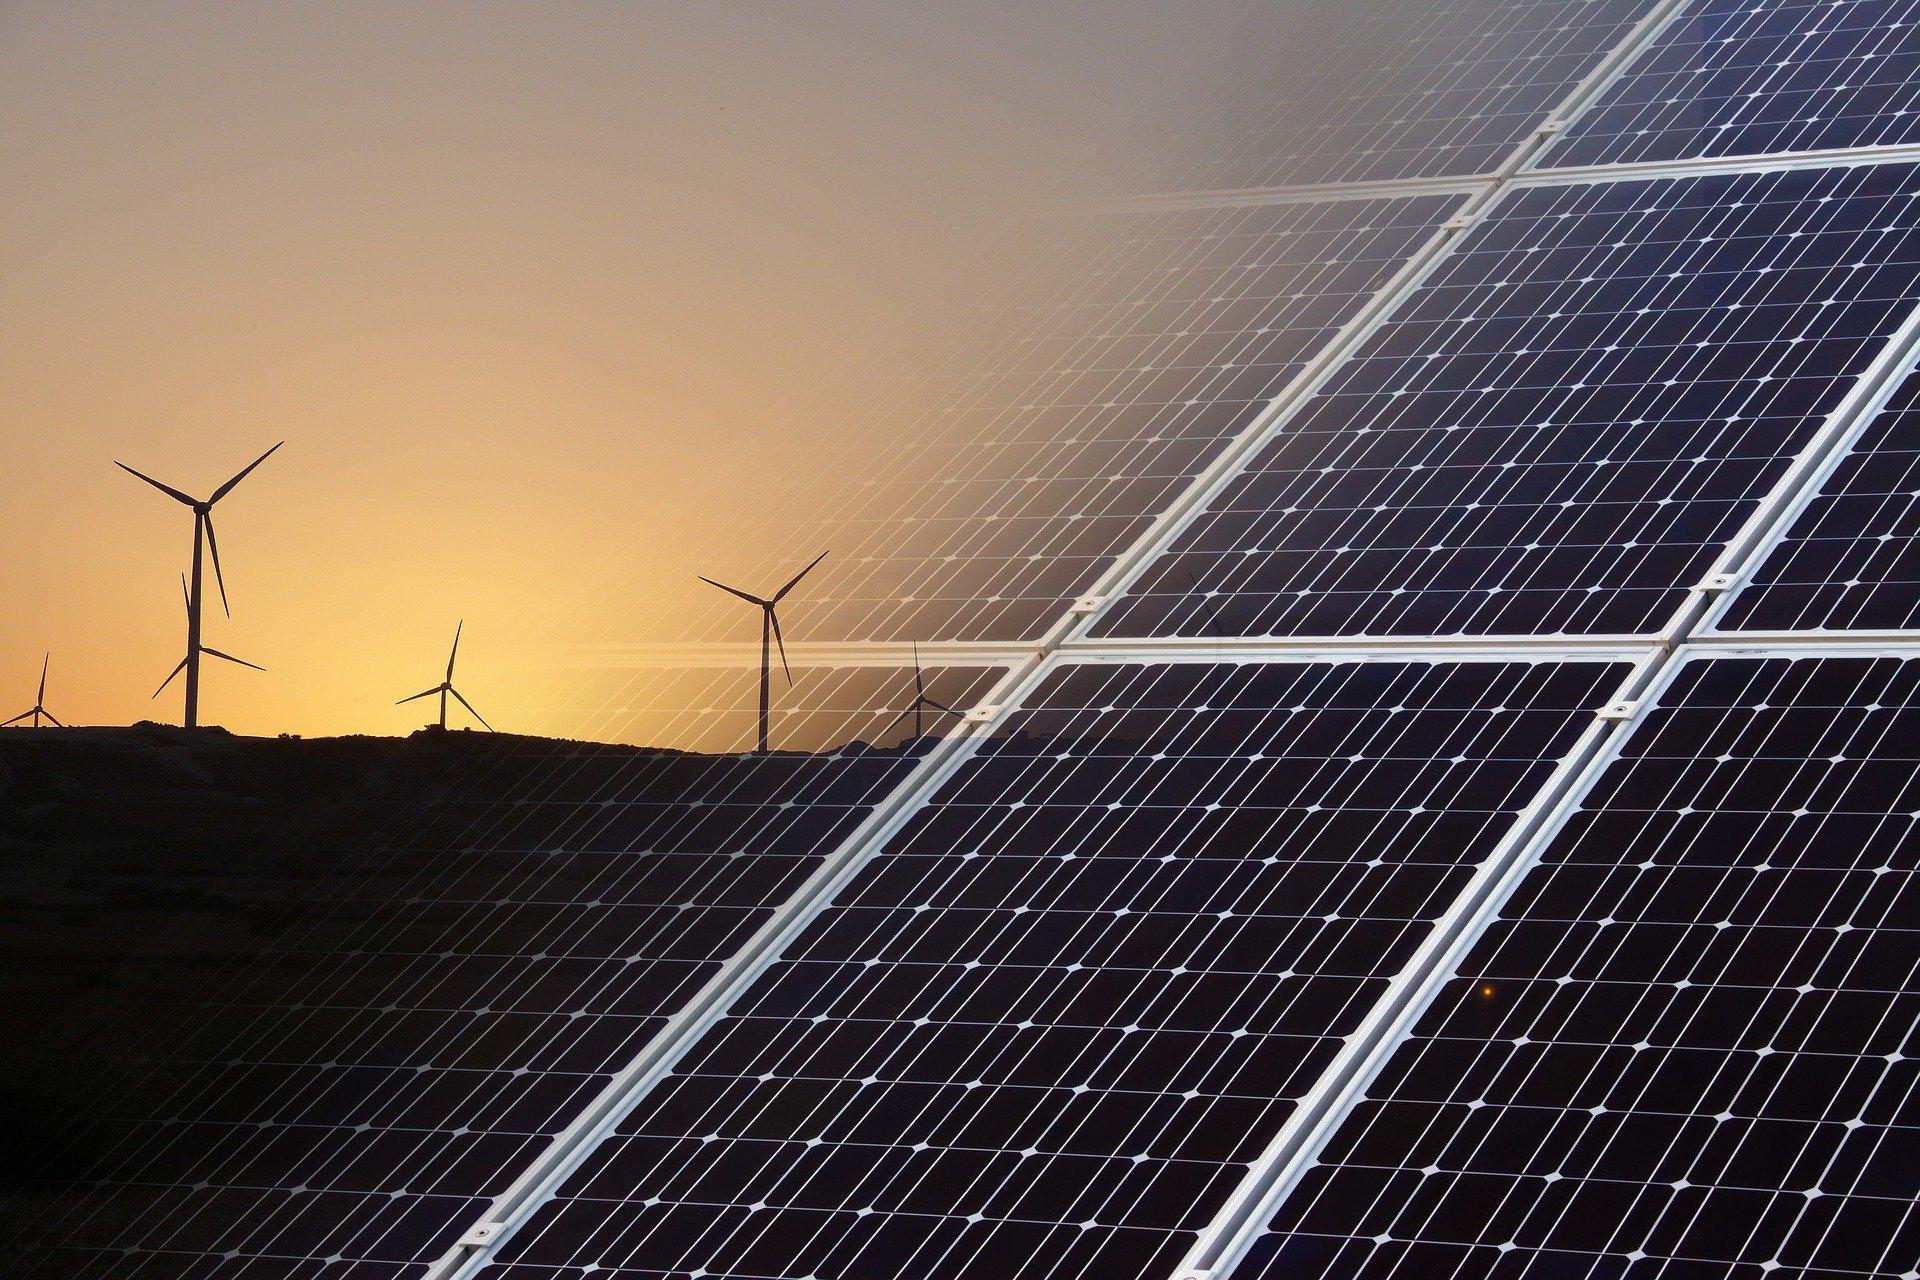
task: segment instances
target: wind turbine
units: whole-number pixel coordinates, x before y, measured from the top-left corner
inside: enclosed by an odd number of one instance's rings
[[[765,755],[769,750],[770,662],[772,645],[778,645],[783,665],[790,687],[792,682],[777,614],[777,605],[829,553],[825,550],[767,600],[703,576],[699,579],[760,608],[763,613],[759,698],[758,752]]]
[[[183,593],[189,618],[189,651],[150,696],[150,700],[157,697],[183,670],[187,671],[190,684],[196,679],[197,655],[203,653],[238,665],[265,672],[264,667],[236,657],[199,642],[197,627],[193,626],[194,610],[193,596],[188,588],[186,574],[181,577]],[[190,701],[186,727],[194,727],[192,703]]]
[[[488,731],[493,732],[493,728],[451,684],[463,620],[457,624],[444,679],[441,683],[419,693],[399,700],[396,705],[439,694],[439,714],[438,729],[445,731],[447,727],[447,699],[449,695],[458,700]]]
[[[930,708],[941,713],[961,717],[965,714],[927,696],[916,643],[914,647],[914,684],[915,696],[911,705],[899,713],[886,727],[880,736],[884,736],[909,715],[913,717],[915,739],[923,737],[922,709]]]
[[[0,723],[0,727],[9,726],[31,717],[32,727],[39,728],[42,716],[56,727],[66,727],[44,709],[44,699],[48,664],[50,660],[50,652],[43,656],[43,667],[34,706],[28,711]]]
[[[203,651],[224,658],[228,656],[203,647],[200,641],[202,612],[203,544],[210,553],[224,611],[230,616],[210,510],[254,469],[282,445],[284,441],[275,445],[219,487],[203,502],[117,461],[116,465],[190,508],[194,514],[194,535],[187,609],[187,652],[182,664],[186,673],[184,726],[192,729],[198,724],[198,707],[200,656]]]

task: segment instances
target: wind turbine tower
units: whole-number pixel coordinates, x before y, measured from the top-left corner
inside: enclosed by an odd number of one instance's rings
[[[191,729],[198,725],[198,712],[200,661],[203,647],[200,641],[202,617],[203,549],[210,554],[224,612],[230,616],[211,515],[212,508],[270,455],[283,445],[284,441],[275,445],[219,487],[206,500],[199,500],[117,461],[116,465],[191,509],[194,514],[193,546],[187,608],[187,649],[183,665],[185,672],[185,693],[184,726]]]
[[[829,553],[825,550],[767,600],[703,576],[699,579],[762,609],[762,636],[759,693],[758,752],[766,755],[769,750],[770,682],[770,662],[772,646],[778,645],[783,667],[790,686],[792,681],[777,613],[777,606],[791,591]]]
[[[34,706],[29,710],[1,723],[0,727],[6,727],[31,718],[33,728],[39,728],[43,717],[56,727],[66,727],[43,708],[50,651],[43,658],[43,667]]]
[[[414,695],[398,700],[395,705],[402,705],[408,702],[438,694],[439,710],[438,730],[445,731],[447,727],[448,695],[452,696],[490,732],[494,729],[453,686],[452,679],[459,641],[463,625],[462,619],[457,626],[443,681],[437,685]]]

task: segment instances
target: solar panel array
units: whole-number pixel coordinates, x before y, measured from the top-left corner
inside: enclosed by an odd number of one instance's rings
[[[1078,665],[1058,670],[931,799],[502,1250],[500,1276],[854,1275],[919,1280],[1005,1276],[1098,1278],[1166,1273],[1271,1133],[1617,684],[1623,672],[1607,663]]]
[[[1700,3],[1689,5],[1594,106],[1580,116],[1546,158],[1551,166],[1597,165],[1902,145],[1920,141],[1920,48],[1913,35],[1920,10],[1911,0],[1784,0],[1778,3]]]
[[[1920,1258],[1920,1071],[1916,856],[1920,849],[1920,661],[1889,657],[1705,658],[1689,661],[1405,1040],[1239,1272],[1242,1277],[1707,1276],[1782,1274],[1830,1277],[1908,1275]]]
[[[1326,385],[1304,403],[1101,619],[1096,634],[1166,636],[1645,634],[1659,630],[1911,310],[1920,286],[1920,169],[1872,166],[1528,188],[1497,204]]]
[[[855,733],[817,725],[776,758],[684,757],[638,776],[576,763],[480,798],[442,850],[398,902],[448,904],[390,935],[497,938],[479,969],[413,944],[342,1021],[386,1017],[378,990],[457,984],[463,1014],[529,1013],[522,1058],[472,1040],[472,1090],[439,1057],[276,1063],[185,1165],[165,1172],[89,1274],[452,1280],[1209,1280],[1920,1275],[1912,990],[1920,958],[1911,894],[1920,646],[1904,635],[1848,646],[1850,632],[1912,630],[1915,505],[1908,439],[1920,316],[1920,148],[1906,145],[1920,31],[1901,3],[1382,2],[1263,10],[1157,158],[1109,210],[1067,212],[1010,271],[1000,300],[939,333],[877,400],[856,447],[802,461],[791,500],[701,573],[769,590],[824,545],[835,553],[781,609],[789,644],[862,642],[872,663],[819,706],[850,724],[897,716],[914,640],[937,644],[944,702],[987,698],[990,659],[1018,667],[1011,693],[944,744],[819,752]],[[607,641],[745,639],[741,605],[716,594],[703,608],[645,614]],[[686,875],[630,913],[598,886],[652,846]],[[318,1152],[299,1186],[247,1182],[250,1152]],[[240,1189],[218,1233],[195,1238],[196,1207]],[[617,677],[588,674],[574,688],[590,706]],[[872,813],[813,890],[795,890]],[[737,670],[728,734],[752,711]]]

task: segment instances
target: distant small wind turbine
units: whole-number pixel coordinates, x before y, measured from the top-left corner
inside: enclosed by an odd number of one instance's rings
[[[195,614],[193,596],[188,588],[186,576],[183,572],[181,582],[189,620],[189,651],[150,696],[150,700],[157,697],[183,670],[187,671],[190,683],[196,679],[198,654],[204,654],[259,671],[265,671],[265,667],[236,657],[199,642],[198,631],[191,621]],[[192,704],[190,702],[186,727],[194,727]]]
[[[790,687],[792,682],[777,614],[777,605],[829,553],[825,550],[767,600],[703,576],[699,579],[760,608],[763,612],[762,642],[759,693],[758,750],[762,755],[769,752],[770,681],[770,662],[772,645],[778,645],[783,665]]]
[[[444,679],[441,683],[419,693],[399,700],[395,705],[402,705],[408,702],[439,694],[439,715],[438,728],[443,731],[447,728],[448,694],[457,699],[490,733],[495,730],[452,685],[452,679],[457,651],[463,624],[463,619],[457,625]]]
[[[219,487],[203,502],[117,461],[116,465],[190,508],[194,513],[194,536],[191,566],[191,586],[188,593],[187,650],[183,665],[186,673],[184,723],[187,728],[197,727],[200,657],[203,650],[200,640],[202,615],[203,543],[210,553],[224,611],[230,616],[210,510],[254,469],[281,446],[284,441],[275,445]],[[205,650],[217,657],[228,657],[209,649]]]
[[[914,683],[915,697],[911,705],[902,711],[886,727],[879,736],[883,737],[911,714],[914,724],[914,737],[918,739],[923,736],[922,712],[929,708],[938,712],[964,718],[964,713],[933,699],[927,695],[916,642],[914,649]]]
[[[57,727],[66,727],[44,709],[44,701],[48,664],[50,660],[50,650],[43,658],[43,667],[34,706],[29,710],[1,723],[0,727],[10,726],[28,718],[32,718],[32,727],[39,728],[42,717]]]

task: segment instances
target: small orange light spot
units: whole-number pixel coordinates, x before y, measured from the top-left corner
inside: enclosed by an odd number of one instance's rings
[[[1495,989],[1492,985],[1482,985],[1479,990],[1480,995],[1484,998],[1491,998],[1496,994]]]

